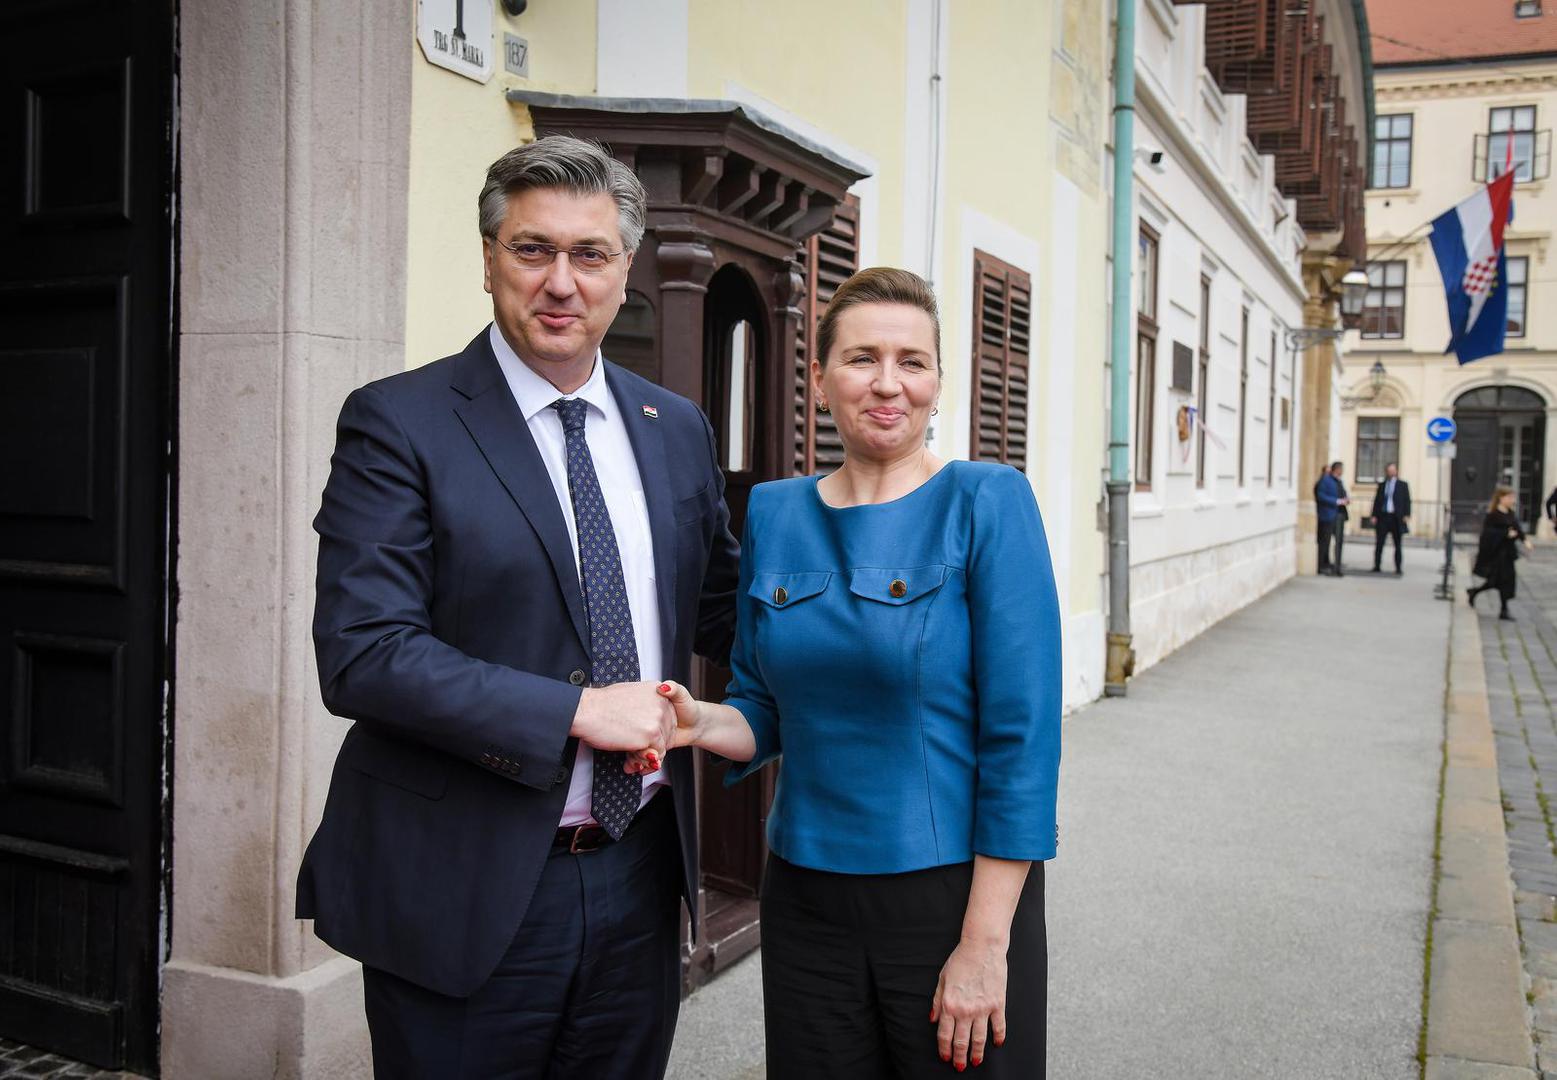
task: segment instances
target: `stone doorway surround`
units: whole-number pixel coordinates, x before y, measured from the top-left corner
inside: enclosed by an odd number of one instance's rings
[[[403,368],[411,49],[407,4],[385,0],[214,2],[183,5],[181,20],[178,399],[177,610],[171,782],[171,934],[162,1001],[162,1074],[171,1078],[356,1076],[370,1073],[358,964],[334,954],[292,915],[297,867],[324,798],[334,757],[347,726],[326,713],[320,701],[310,638],[315,540],[310,524],[327,473],[339,405],[351,388]]]

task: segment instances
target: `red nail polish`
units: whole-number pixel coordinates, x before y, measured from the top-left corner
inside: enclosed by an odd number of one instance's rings
[[[956,1070],[960,1073],[966,1070],[966,1063],[957,1063],[955,1066]]]
[[[950,1062],[951,1058],[950,1054],[944,1053],[940,1056],[943,1062]]]
[[[663,683],[658,686],[658,691],[663,694],[668,694],[671,690],[669,683]]]

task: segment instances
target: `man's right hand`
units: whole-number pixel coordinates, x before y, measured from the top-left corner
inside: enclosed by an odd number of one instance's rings
[[[583,690],[569,734],[598,750],[621,751],[654,750],[663,757],[677,725],[672,705],[658,693],[654,683],[622,683],[602,688],[587,688]]]

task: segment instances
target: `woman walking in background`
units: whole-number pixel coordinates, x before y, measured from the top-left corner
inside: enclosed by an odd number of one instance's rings
[[[1501,601],[1500,619],[1512,621],[1514,617],[1509,613],[1508,602],[1515,596],[1516,584],[1515,566],[1521,543],[1527,552],[1532,548],[1514,511],[1516,498],[1513,489],[1502,484],[1495,489],[1482,529],[1473,574],[1484,579],[1484,584],[1466,590],[1472,607],[1481,592],[1496,589]]]

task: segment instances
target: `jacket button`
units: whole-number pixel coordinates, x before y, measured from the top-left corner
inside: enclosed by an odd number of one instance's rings
[[[575,670],[569,674],[569,682],[575,686],[582,686],[586,680],[586,674],[581,670]]]
[[[489,753],[482,753],[480,761],[485,765],[492,766],[494,763],[493,755]]]
[[[786,587],[780,586],[775,589],[773,596],[775,604],[781,606],[787,602],[788,598],[788,593]]]
[[[901,598],[905,596],[907,591],[906,583],[901,579],[894,579],[889,586],[890,595],[895,598]]]

